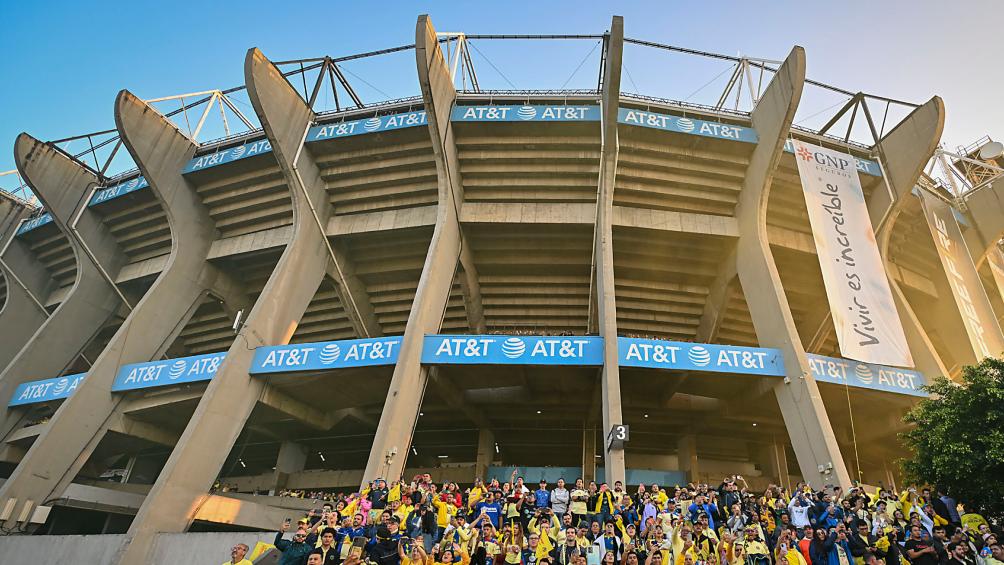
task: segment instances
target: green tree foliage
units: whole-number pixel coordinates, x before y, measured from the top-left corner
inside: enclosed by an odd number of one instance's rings
[[[981,364],[964,367],[962,387],[944,378],[937,379],[926,388],[931,397],[922,401],[905,416],[904,420],[916,426],[901,435],[912,452],[912,457],[901,462],[908,478],[918,484],[935,485],[966,505],[967,511],[979,512],[987,516],[1004,516],[1004,360],[986,359]]]

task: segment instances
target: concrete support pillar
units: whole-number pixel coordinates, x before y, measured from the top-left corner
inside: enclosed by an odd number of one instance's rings
[[[679,470],[685,474],[688,481],[695,482],[699,480],[699,464],[696,446],[696,436],[693,434],[686,434],[679,438],[677,444],[677,454]]]
[[[918,195],[921,201],[925,218],[942,265],[944,276],[934,275],[940,297],[951,296],[952,300],[945,298],[932,305],[939,310],[952,310],[938,315],[936,324],[949,346],[952,356],[957,363],[967,365],[977,363],[987,357],[996,357],[1004,353],[1004,337],[974,260],[978,256],[985,256],[990,249],[996,250],[996,241],[987,249],[978,249],[975,256],[971,254],[957,219],[958,212],[956,207],[922,190]],[[1004,222],[1004,211],[998,208],[999,221]],[[990,208],[994,201],[987,201],[985,207]],[[963,344],[952,343],[961,339]],[[974,199],[983,191],[977,191]]]
[[[21,220],[29,215],[33,210],[25,204],[4,192],[0,191],[0,242],[6,242],[18,227]]]
[[[916,369],[929,376],[948,375],[947,370],[934,348],[927,334],[891,272],[894,265],[889,261],[889,245],[896,220],[903,210],[922,171],[940,140],[944,125],[944,105],[940,97],[933,97],[930,101],[917,108],[879,141],[874,148],[879,154],[884,166],[884,185],[873,191],[867,202],[869,213],[895,302]]]
[[[287,487],[286,486],[290,475],[304,470],[308,454],[308,450],[306,446],[293,442],[285,441],[280,444],[280,448],[273,475],[272,495]]]
[[[962,317],[962,313],[955,301],[950,283],[947,279],[946,274],[935,272],[932,277],[939,299],[931,302],[925,312],[925,318],[945,345],[949,353],[942,361],[949,372],[953,374],[961,370],[964,365],[972,365],[978,363],[983,357],[978,357],[970,340]],[[985,306],[989,309],[989,301],[978,306]],[[999,334],[999,326],[992,329]],[[999,335],[993,341],[1000,342]],[[996,321],[995,315],[990,320]],[[986,301],[985,295],[981,298]],[[942,373],[946,376],[950,373]]]
[[[999,249],[991,249],[987,254],[985,259],[991,272],[992,277],[999,295],[1004,301],[1004,253]]]
[[[162,271],[149,290],[137,304],[88,371],[88,376],[74,394],[63,403],[13,474],[0,489],[0,500],[9,497],[43,500],[59,496],[97,447],[119,407],[125,395],[109,393],[120,366],[159,359],[177,337],[211,288],[230,278],[208,262],[209,251],[216,236],[215,224],[197,193],[181,175],[181,171],[197,148],[176,126],[138,98],[123,90],[115,101],[115,119],[123,144],[140,168],[164,211],[172,236],[171,252]]]
[[[767,205],[772,178],[782,151],[783,144],[799,102],[804,82],[805,56],[802,47],[795,47],[774,77],[752,113],[752,122],[760,137],[747,169],[736,213],[740,236],[737,245],[737,271],[745,294],[756,333],[762,346],[778,348],[782,351],[787,375],[784,381],[775,385],[775,393],[804,478],[816,488],[832,482],[849,488],[850,480],[801,342],[770,250],[766,229]]]
[[[765,476],[775,478],[780,486],[787,488],[789,487],[789,473],[786,448],[784,443],[775,437],[772,441],[766,444],[757,443],[751,444],[751,449],[754,460],[757,462]]]
[[[119,309],[122,304],[116,290],[101,271],[113,280],[126,260],[112,236],[95,213],[86,208],[86,200],[99,181],[92,172],[54,147],[23,133],[15,141],[15,162],[22,177],[44,204],[53,221],[67,237],[76,261],[76,279],[67,296],[46,321],[35,331],[30,340],[14,357],[0,375],[0,398],[9,399],[18,385],[25,381],[58,376],[76,359],[101,328]],[[8,433],[17,420],[9,414],[0,435]],[[82,242],[70,231],[75,219],[76,233]]]
[[[418,18],[416,29],[416,46],[417,68],[436,162],[438,179],[438,199],[436,224],[404,333],[397,362],[363,477],[363,484],[378,477],[398,477],[404,469],[430,369],[420,364],[423,335],[439,332],[457,264],[462,254],[462,235],[457,214],[463,202],[462,186],[459,180],[459,169],[452,130],[449,126],[450,112],[457,94],[430,19],[423,15]]]
[[[202,397],[183,434],[137,514],[129,530],[129,544],[117,558],[121,564],[147,562],[156,533],[181,532],[187,529],[208,493],[252,410],[267,388],[264,380],[248,375],[255,347],[287,344],[296,330],[298,323],[324,276],[329,259],[325,237],[316,225],[308,200],[326,205],[326,194],[322,186],[299,186],[294,161],[300,150],[313,114],[275,66],[258,49],[251,49],[245,60],[245,77],[250,100],[259,118],[290,191],[293,211],[293,223],[290,241],[247,317],[240,337],[235,340]]]
[[[478,444],[474,478],[486,479],[489,468],[495,456],[495,437],[493,432],[489,429],[481,428],[478,435]]]
[[[6,300],[0,308],[0,372],[2,372],[49,316],[44,304],[50,292],[55,289],[55,283],[50,275],[24,243],[10,234],[10,238],[0,257],[0,274],[4,277],[6,284]]]
[[[596,429],[590,426],[583,428],[582,453],[582,479],[586,482],[596,479]]]
[[[614,16],[605,46],[607,50],[602,91],[602,127],[599,185],[594,236],[595,278],[599,332],[604,339],[604,365],[600,372],[602,394],[601,398],[604,439],[615,425],[623,424],[618,356],[617,332],[617,319],[613,251],[612,218],[613,199],[619,150],[617,117],[619,101],[623,48],[623,17]],[[610,450],[610,442],[604,440],[605,481],[611,484],[625,480],[625,459],[623,446]]]
[[[998,177],[995,181],[980,189],[972,192],[964,197],[964,213],[969,221],[967,226],[961,226],[974,264],[979,268],[990,254],[1000,255],[996,245],[1004,236],[1004,182],[1004,178]]]

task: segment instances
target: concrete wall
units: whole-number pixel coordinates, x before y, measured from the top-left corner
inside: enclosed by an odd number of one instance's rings
[[[225,532],[223,533],[203,533],[159,534],[155,542],[150,563],[161,564],[210,565],[219,565],[230,558],[230,548],[237,543],[247,544],[252,551],[259,540],[270,544],[274,539],[275,532]]]
[[[47,536],[43,538],[32,536],[8,536],[0,537],[0,563],[11,564],[58,563],[76,563],[92,565],[107,565],[113,563],[115,555],[125,543],[127,537],[123,534],[108,535],[66,536]],[[218,565],[225,560],[221,558],[213,565]]]
[[[114,557],[124,544],[127,536],[123,534],[80,536],[47,536],[43,538],[31,536],[10,536],[0,537],[0,563],[15,565],[41,563],[72,563],[92,565],[108,565],[114,562]],[[228,532],[216,533],[161,534],[156,539],[150,564],[219,565],[230,558],[230,548],[237,543],[245,543],[252,549],[259,540],[270,544],[274,538],[273,532]]]

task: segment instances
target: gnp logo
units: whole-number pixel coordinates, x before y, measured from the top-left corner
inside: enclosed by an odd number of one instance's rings
[[[838,169],[841,171],[847,171],[852,162],[846,159],[837,157],[818,151],[812,151],[804,146],[800,146],[795,153],[805,161],[813,160],[819,165],[834,169]]]

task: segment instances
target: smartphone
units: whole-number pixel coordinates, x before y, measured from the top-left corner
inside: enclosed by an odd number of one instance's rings
[[[352,545],[349,551],[349,557],[361,558],[363,549],[367,542],[367,538],[363,536],[356,536],[353,540]]]
[[[412,541],[410,537],[402,537],[401,539],[402,543],[402,547],[405,554],[406,555],[410,556],[412,549]]]

